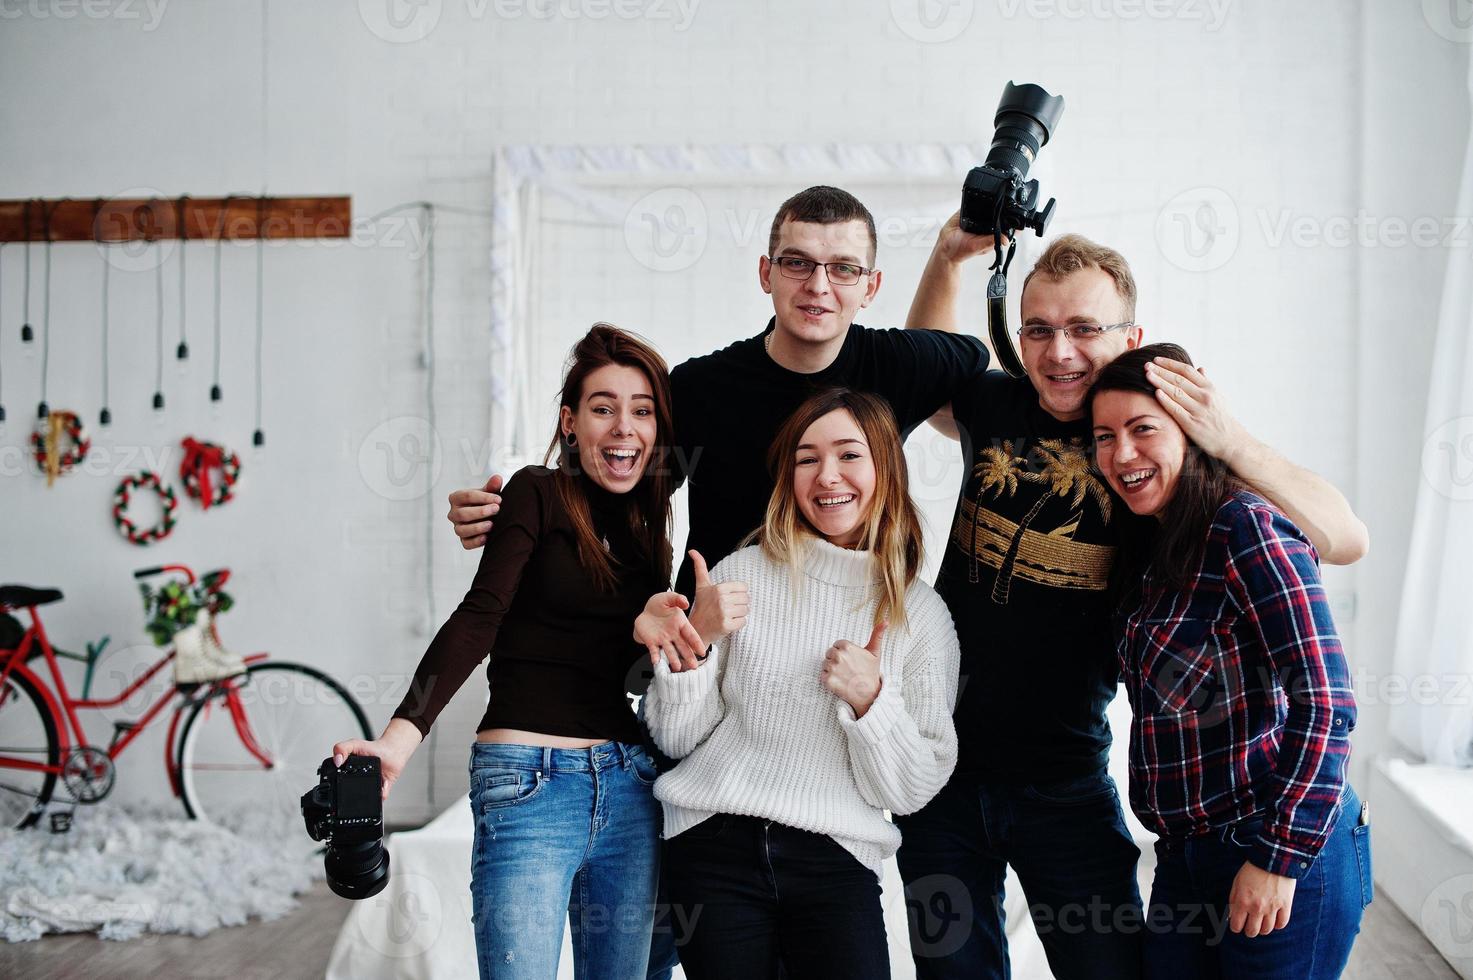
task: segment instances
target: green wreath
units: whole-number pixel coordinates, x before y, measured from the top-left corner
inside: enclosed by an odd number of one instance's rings
[[[135,475],[124,478],[115,491],[112,515],[116,526],[132,544],[144,546],[168,536],[176,524],[175,513],[178,507],[178,501],[173,488],[163,484],[158,475],[151,471],[144,471]],[[153,489],[160,498],[162,512],[160,521],[152,527],[141,529],[126,516],[125,512],[130,503],[133,490],[142,488]]]

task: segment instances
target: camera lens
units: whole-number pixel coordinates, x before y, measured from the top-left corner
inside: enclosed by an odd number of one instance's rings
[[[985,165],[1006,172],[1015,172],[1020,180],[1025,177],[1040,148],[1046,143],[1062,112],[1064,100],[1059,96],[1051,96],[1040,86],[1033,84],[1015,85],[1010,81],[1005,88],[994,120],[995,134]]]
[[[372,897],[383,889],[389,877],[389,856],[380,839],[340,846],[329,845],[325,859],[325,867],[327,882],[331,890],[340,897],[356,900]]]

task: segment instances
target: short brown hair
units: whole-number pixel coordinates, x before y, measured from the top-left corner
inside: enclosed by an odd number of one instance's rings
[[[1135,320],[1137,293],[1136,284],[1126,259],[1116,250],[1096,243],[1078,234],[1066,234],[1050,242],[1024,280],[1023,293],[1034,276],[1041,273],[1056,281],[1085,268],[1098,268],[1112,278],[1123,305],[1125,319],[1131,322]]]
[[[775,253],[778,246],[781,225],[787,220],[819,224],[834,224],[857,220],[864,222],[869,236],[871,252],[869,261],[873,262],[877,251],[877,235],[874,220],[869,210],[853,195],[841,189],[825,185],[818,185],[803,190],[786,200],[779,208],[771,226],[768,249],[769,256]]]

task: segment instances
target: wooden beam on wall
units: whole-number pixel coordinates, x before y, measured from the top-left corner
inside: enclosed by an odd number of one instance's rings
[[[219,198],[87,199],[0,200],[0,242],[43,242],[49,240],[57,242],[113,242],[166,239],[212,240],[237,239],[347,238],[351,233],[351,197],[265,197],[234,196]]]

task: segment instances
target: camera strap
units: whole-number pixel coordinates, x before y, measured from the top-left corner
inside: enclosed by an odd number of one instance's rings
[[[994,353],[1000,366],[1013,378],[1025,377],[1025,371],[1007,326],[1006,304],[1007,286],[1007,274],[1017,243],[1013,241],[1009,243],[1005,259],[999,246],[995,251],[994,271],[987,285],[987,309],[989,333]],[[1000,247],[1000,234],[994,239]]]

